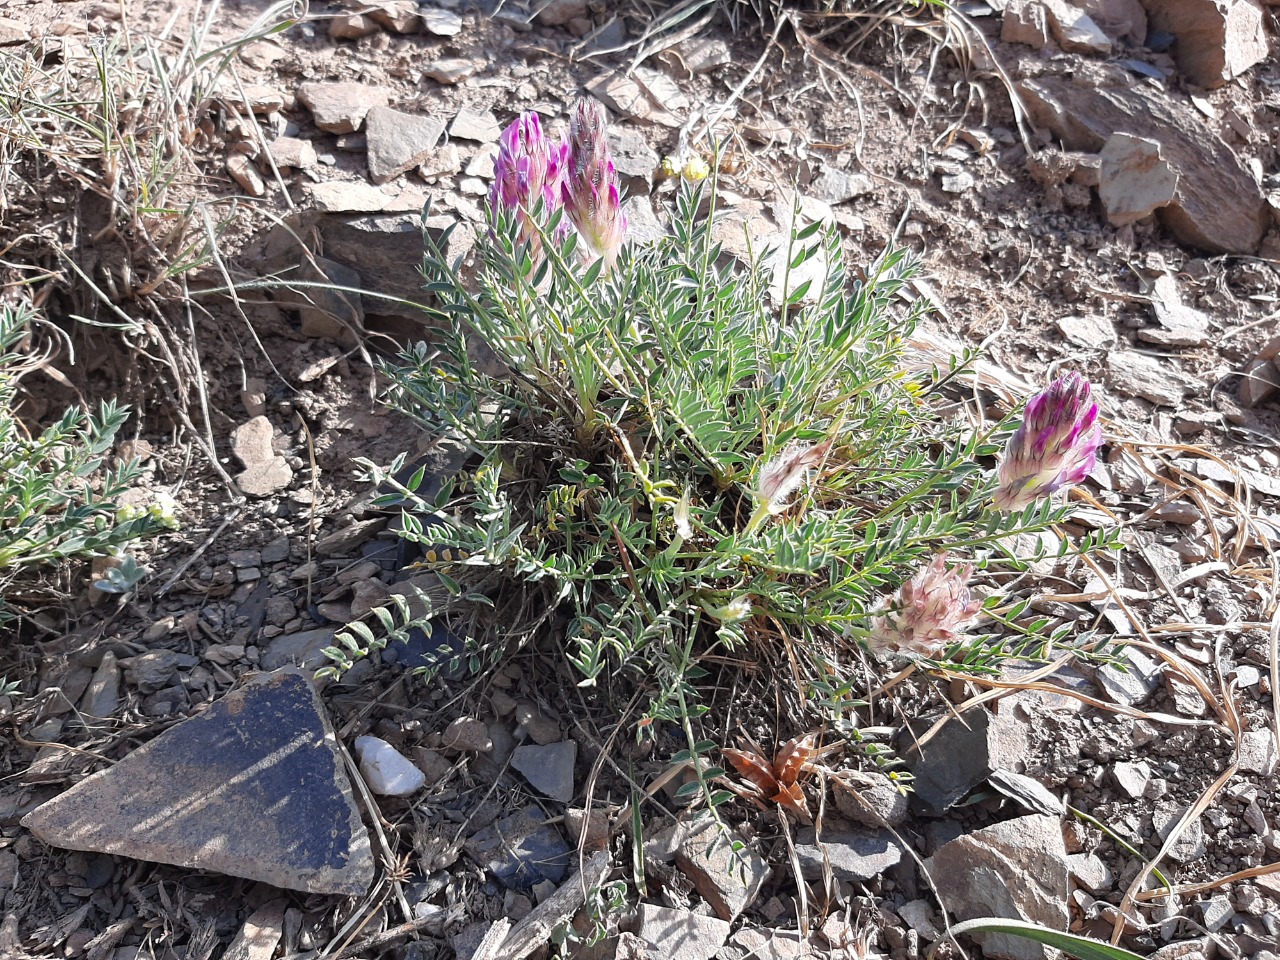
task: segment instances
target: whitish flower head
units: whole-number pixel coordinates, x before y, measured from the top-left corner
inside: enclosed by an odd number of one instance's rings
[[[612,265],[625,238],[627,227],[627,218],[621,207],[621,196],[617,176],[606,137],[607,118],[603,107],[595,100],[580,99],[575,106],[570,121],[570,135],[564,180],[561,188],[563,204],[567,214],[593,256],[605,259],[607,265]]]
[[[1021,510],[1038,498],[1048,496],[1060,488],[1081,482],[1094,467],[1102,436],[1097,404],[1090,400],[1091,387],[1087,380],[1074,372],[1059,378],[1028,402],[1022,422],[1009,441],[998,470],[999,488],[995,497],[996,507],[1006,511]]]
[[[501,134],[498,153],[494,162],[494,181],[489,194],[490,218],[495,224],[501,211],[513,212],[520,218],[522,239],[533,242],[537,236],[532,217],[539,200],[543,202],[543,214],[548,217],[560,206],[566,147],[545,137],[538,114],[527,111],[518,117]]]
[[[900,588],[895,599],[882,604],[871,622],[870,648],[879,655],[893,653],[911,658],[934,658],[961,636],[966,626],[980,611],[982,602],[972,599],[967,583],[973,569],[971,564],[951,569],[946,566],[947,553],[941,553]]]
[[[730,624],[740,622],[750,617],[753,611],[753,606],[748,598],[739,596],[720,606],[705,600],[698,601],[705,612],[718,622],[724,624]]]
[[[776,514],[784,511],[790,498],[804,483],[808,468],[820,462],[830,449],[832,441],[828,440],[814,445],[792,443],[773,459],[761,467],[756,482],[756,499],[767,508],[769,513]]]

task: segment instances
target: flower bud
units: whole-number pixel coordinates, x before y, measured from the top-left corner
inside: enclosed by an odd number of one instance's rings
[[[1090,400],[1091,387],[1087,380],[1074,372],[1059,378],[1028,402],[1022,421],[1009,441],[998,469],[999,486],[994,503],[1001,510],[1014,511],[1023,509],[1037,499],[1048,496],[1060,488],[1081,482],[1093,468],[1102,439],[1101,426],[1098,422],[1098,406]]]
[[[621,197],[617,175],[606,138],[607,120],[603,107],[594,100],[580,99],[575,106],[570,121],[570,133],[565,174],[561,190],[565,210],[592,255],[604,259],[607,267],[612,265],[625,238],[627,227],[627,218],[621,207]]]

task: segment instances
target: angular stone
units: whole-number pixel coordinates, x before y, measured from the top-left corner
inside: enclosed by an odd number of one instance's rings
[[[302,335],[309,337],[326,339],[341,343],[354,343],[358,333],[364,329],[364,307],[362,295],[358,291],[361,280],[359,273],[339,262],[316,256],[303,263],[298,274],[300,280],[316,286],[297,287],[292,293],[300,305],[298,309]]]
[[[469,717],[459,717],[450,723],[443,732],[441,738],[441,747],[462,752],[487,752],[492,750],[493,744],[487,727],[483,721]]]
[[[455,11],[433,8],[427,8],[419,10],[419,15],[425,30],[435,36],[452,37],[461,32],[463,25],[462,18]]]
[[[973,709],[958,717],[949,718],[935,735],[921,747],[917,739],[933,725],[926,721],[911,726],[911,730],[903,735],[899,748],[902,757],[913,776],[913,793],[928,814],[938,816],[959,801],[997,769],[1017,771],[1024,766],[1029,747],[1027,725],[1006,712],[994,715],[984,709]]]
[[[420,26],[417,0],[376,0],[366,11],[367,15],[386,30],[400,34],[416,33]]]
[[[274,432],[271,424],[266,416],[258,416],[236,427],[231,433],[231,445],[233,454],[247,467],[270,459],[275,456],[272,443]]]
[[[1266,201],[1257,181],[1235,153],[1190,105],[1163,93],[1154,93],[1134,84],[1124,70],[1087,62],[1081,63],[1073,78],[1048,76],[1018,81],[1014,86],[1025,103],[1033,123],[1052,132],[1069,151],[1097,152],[1114,133],[1121,132],[1143,137],[1157,131],[1164,158],[1179,177],[1173,202],[1157,211],[1157,217],[1181,242],[1215,253],[1254,253],[1271,223]]]
[[[1114,41],[1126,41],[1135,46],[1143,46],[1146,40],[1148,25],[1148,18],[1142,3],[1137,0],[1073,0],[1074,5],[1089,15],[1098,26]]]
[[[363,896],[373,879],[374,869],[368,837],[352,795],[332,729],[314,687],[303,672],[289,669],[257,676],[189,720],[177,724],[109,768],[86,779],[26,816],[22,823],[41,840],[52,845],[218,872],[311,893]]]
[[[533,787],[545,796],[563,803],[569,802],[573,797],[575,790],[574,766],[576,758],[576,743],[572,740],[546,745],[528,745],[517,747],[513,753],[511,761],[512,767],[524,776]]]
[[[81,706],[82,712],[88,717],[102,719],[112,717],[119,708],[120,674],[116,656],[113,652],[108,651],[103,656],[101,663],[95,672],[85,693]]]
[[[646,946],[650,957],[660,957],[664,960],[712,960],[724,945],[730,932],[730,924],[721,919],[697,915],[688,911],[661,907],[646,903],[640,906],[639,940]]]
[[[1157,357],[1131,350],[1119,350],[1109,353],[1107,360],[1107,386],[1123,396],[1138,397],[1159,405],[1177,407],[1184,397],[1192,393],[1201,386],[1198,381],[1183,373],[1173,358]]]
[[[1099,196],[1107,213],[1108,222],[1116,227],[1134,223],[1173,201],[1179,176],[1163,158],[1160,144],[1153,140],[1118,132],[1108,139],[1101,150],[1102,165],[1100,171]]]
[[[31,37],[29,29],[20,22],[9,18],[0,18],[0,46],[12,46],[29,42]]]
[[[835,878],[855,883],[868,883],[901,861],[903,849],[888,830],[825,829],[819,841],[814,827],[804,827],[797,836],[795,849],[803,877],[808,880],[819,880],[823,878],[828,863]]]
[[[650,145],[645,135],[634,127],[613,125],[606,133],[622,190],[630,196],[646,195],[651,191],[654,177],[661,163],[657,153]]]
[[[754,901],[770,874],[770,866],[748,845],[734,852],[732,845],[744,841],[733,831],[726,833],[708,816],[683,826],[678,832],[679,846],[675,855],[676,864],[720,918],[731,922]]]
[[[1241,405],[1248,409],[1255,407],[1269,399],[1280,391],[1280,370],[1275,361],[1256,358],[1246,364],[1238,391],[1238,397]]]
[[[855,822],[875,827],[897,826],[906,820],[909,810],[909,798],[898,790],[887,776],[881,773],[867,773],[852,771],[831,780],[833,797],[837,807],[844,816]]]
[[[1149,27],[1173,34],[1177,39],[1172,52],[1180,71],[1194,84],[1208,88],[1218,87],[1266,59],[1269,51],[1263,9],[1256,0],[1147,0]]]
[[[1117,784],[1130,799],[1138,799],[1144,795],[1152,777],[1152,769],[1145,761],[1127,762],[1120,761],[1113,765],[1112,774]]]
[[[273,639],[267,646],[262,655],[260,663],[263,668],[269,670],[295,665],[301,669],[314,671],[326,663],[326,658],[322,650],[333,645],[336,631],[332,628],[326,627],[295,633],[282,635]]]
[[[458,112],[448,128],[451,137],[485,143],[496,141],[502,132],[494,114],[490,111],[476,110],[470,107],[465,107]]]
[[[475,59],[455,58],[444,58],[428,64],[423,70],[423,75],[440,83],[448,85],[456,84],[470,77],[483,68],[484,62]]]
[[[1241,772],[1255,773],[1268,778],[1277,768],[1277,747],[1272,732],[1266,728],[1244,733],[1241,737],[1239,749],[1239,763]]]
[[[223,955],[222,960],[270,960],[283,934],[286,901],[282,898],[273,900],[256,910],[250,916]]]
[[[832,205],[841,203],[873,192],[875,185],[871,177],[864,174],[850,172],[832,167],[824,167],[818,177],[810,184],[809,193],[817,199]]]
[[[435,148],[444,130],[444,121],[437,118],[405,113],[386,107],[377,106],[370,109],[366,117],[366,127],[369,174],[374,183],[385,183],[416,166],[429,156]]]
[[[415,792],[426,783],[426,775],[407,758],[398,752],[392,745],[377,737],[366,735],[357,738],[355,742],[360,772],[372,793],[383,796],[407,796]]]
[[[1204,858],[1207,852],[1204,840],[1204,831],[1202,819],[1198,816],[1187,824],[1169,850],[1169,857],[1180,863],[1188,863]],[[1169,803],[1158,803],[1153,811],[1152,818],[1160,844],[1166,841],[1185,812],[1185,808]]]
[[[1117,337],[1113,323],[1105,317],[1095,315],[1063,317],[1055,321],[1055,325],[1064,338],[1074,345],[1094,349],[1101,349],[1107,344],[1115,341]]]
[[[248,496],[257,497],[266,497],[285,489],[291,484],[293,477],[292,470],[283,457],[276,457],[269,461],[253,465],[234,478],[239,489]]]
[[[1060,47],[1066,52],[1107,55],[1111,50],[1111,42],[1108,36],[1088,14],[1066,0],[1041,0],[1047,12],[1049,25]]]
[[[1023,44],[1040,51],[1049,43],[1050,35],[1047,13],[1043,5],[1036,0],[1010,0],[1005,8],[1001,24],[1001,42]]]
[[[588,16],[588,0],[547,0],[538,5],[535,18],[538,23],[545,26],[564,26],[572,20]]]
[[[331,39],[357,39],[373,33],[378,30],[378,26],[372,18],[363,14],[339,14],[330,20],[328,33]]]
[[[570,851],[556,828],[544,822],[543,815],[537,807],[531,805],[501,819],[472,835],[464,844],[465,851],[483,867],[493,873],[497,879],[510,889],[527,889],[547,879],[559,884],[568,870]]]
[[[1118,651],[1118,658],[1122,663],[1104,665],[1096,671],[1095,680],[1100,689],[1114,702],[1127,706],[1136,706],[1146,701],[1158,687],[1162,672],[1160,664],[1140,650],[1129,646]]]
[[[1068,917],[1069,872],[1060,819],[1052,816],[1030,815],[1007,821],[952,840],[925,862],[925,867],[946,908],[961,920],[990,916],[1030,921],[1060,930],[1066,929]],[[986,956],[1020,960],[1046,960],[1057,953],[1030,940],[1003,934],[976,935]]]
[[[339,134],[353,133],[360,128],[369,110],[375,106],[387,106],[390,91],[384,87],[355,83],[344,82],[340,83],[304,83],[298,88],[297,97],[312,113],[316,127],[329,132]]]
[[[277,166],[283,169],[298,168],[304,169],[314,167],[317,162],[317,155],[313,145],[308,141],[291,137],[282,137],[268,143],[268,149],[272,158]]]

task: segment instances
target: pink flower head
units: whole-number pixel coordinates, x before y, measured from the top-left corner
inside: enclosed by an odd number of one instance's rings
[[[1037,499],[1048,496],[1060,488],[1081,482],[1095,466],[1097,451],[1102,442],[1101,426],[1098,421],[1098,406],[1090,400],[1091,387],[1088,381],[1076,373],[1069,373],[1059,378],[1028,402],[1022,422],[1010,439],[998,469],[999,487],[994,499],[997,508],[1008,511],[1021,510]]]
[[[571,118],[566,171],[562,188],[562,198],[566,212],[593,256],[604,258],[608,267],[612,265],[625,238],[627,227],[627,218],[621,207],[621,196],[617,176],[606,137],[607,118],[603,107],[595,100],[580,99],[575,106]]]
[[[881,655],[894,653],[911,658],[934,658],[961,636],[966,626],[981,610],[981,601],[972,599],[967,582],[973,571],[972,563],[949,570],[946,565],[947,556],[945,552],[935,556],[930,563],[900,587],[895,600],[881,604],[871,622],[871,636],[868,642],[873,652]]]
[[[489,194],[490,218],[495,225],[500,211],[515,211],[521,225],[520,238],[537,246],[538,234],[532,216],[539,199],[543,204],[543,215],[548,217],[561,205],[561,186],[567,147],[546,138],[537,113],[527,112],[517,117],[501,134],[498,153],[494,162],[495,178]]]

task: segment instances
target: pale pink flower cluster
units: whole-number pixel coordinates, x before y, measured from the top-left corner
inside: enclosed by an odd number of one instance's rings
[[[539,231],[535,219],[540,201],[542,217],[548,218],[562,206],[568,223],[579,232],[588,259],[604,258],[606,266],[612,266],[625,238],[628,220],[622,209],[618,179],[606,138],[607,118],[600,104],[583,99],[576,104],[571,117],[569,143],[561,143],[546,136],[536,112],[523,113],[503,131],[494,165],[495,179],[489,194],[490,217],[495,223],[501,211],[513,212],[520,219],[520,237],[534,248],[535,259],[540,254]]]
[[[882,655],[895,654],[913,659],[937,657],[946,647],[960,639],[965,629],[981,610],[981,601],[972,598],[967,583],[972,573],[972,563],[949,569],[946,563],[948,555],[944,552],[935,556],[932,561],[901,586],[895,599],[882,604],[872,617],[868,646],[876,653]]]

